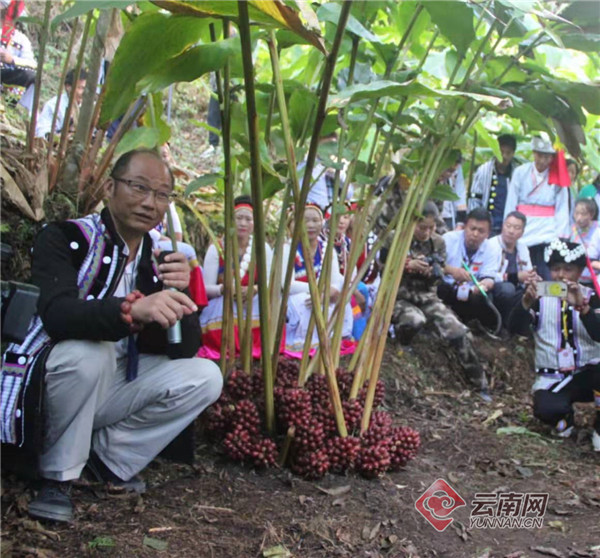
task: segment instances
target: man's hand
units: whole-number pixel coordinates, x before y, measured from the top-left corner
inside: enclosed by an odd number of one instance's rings
[[[567,303],[573,306],[579,307],[583,306],[585,301],[584,296],[581,290],[579,283],[571,281],[566,281],[567,287]]]
[[[446,265],[443,272],[452,276],[456,283],[467,283],[471,282],[471,277],[469,273],[463,268]]]
[[[166,287],[179,289],[180,290],[186,289],[189,285],[190,275],[190,268],[186,256],[180,252],[176,252],[165,255],[164,262],[158,266],[159,274],[159,278]],[[154,254],[157,258],[161,250],[155,250]]]
[[[538,299],[537,288],[537,280],[533,279],[532,281],[526,284],[526,288],[522,298],[522,305],[524,309],[529,310],[533,304],[536,299]]]
[[[481,286],[485,291],[486,292],[490,292],[494,287],[494,280],[490,278],[483,278],[479,283]]]
[[[431,275],[431,266],[421,257],[409,260],[406,266],[406,270],[410,273],[420,274],[427,276]]]
[[[532,269],[528,271],[518,271],[518,279],[519,283],[527,284],[533,281],[540,281],[542,280],[537,273],[535,269]]]
[[[137,300],[132,304],[130,313],[133,321],[142,324],[146,324],[155,322],[165,329],[173,325],[185,315],[188,315],[197,310],[197,307],[191,299],[183,293],[175,291],[165,290],[147,296]]]

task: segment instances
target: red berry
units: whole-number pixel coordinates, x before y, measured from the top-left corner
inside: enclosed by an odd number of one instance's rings
[[[225,389],[226,391],[233,399],[238,400],[247,398],[252,393],[252,380],[251,376],[241,369],[235,369],[230,375],[227,381]]]
[[[343,411],[347,429],[349,433],[360,428],[361,421],[363,412],[363,407],[359,401],[355,399],[351,400],[342,402]]]
[[[236,427],[240,426],[252,433],[258,433],[260,426],[260,417],[256,406],[252,401],[245,399],[238,402],[233,413],[233,423]]]
[[[348,436],[344,438],[340,437],[334,437],[329,439],[327,443],[327,447],[330,463],[330,471],[337,473],[342,473],[353,467],[360,450],[360,439],[355,437]]]
[[[310,394],[305,390],[298,388],[275,388],[275,404],[277,417],[281,426],[286,429],[293,425],[295,426],[305,420],[309,420],[312,414],[312,408]]]
[[[391,462],[390,455],[385,443],[380,442],[372,446],[362,447],[357,457],[355,466],[358,472],[363,476],[367,478],[376,478],[385,472],[390,466]]]
[[[322,448],[311,452],[298,452],[293,459],[291,468],[293,472],[309,479],[318,479],[328,472],[330,465],[328,454],[324,447]]]

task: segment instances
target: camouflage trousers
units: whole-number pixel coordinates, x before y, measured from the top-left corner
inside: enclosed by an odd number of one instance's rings
[[[393,312],[392,323],[397,337],[401,343],[408,344],[425,326],[432,327],[441,338],[449,342],[457,352],[458,359],[465,372],[467,379],[476,387],[483,388],[487,386],[487,381],[483,369],[473,345],[472,335],[468,328],[463,324],[452,310],[442,303],[435,292],[411,292],[401,286]]]

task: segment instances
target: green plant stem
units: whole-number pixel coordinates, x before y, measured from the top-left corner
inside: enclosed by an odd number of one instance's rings
[[[57,92],[57,101],[54,110],[48,140],[48,146],[47,155],[48,167],[50,170],[50,162],[54,149],[54,140],[57,116],[58,116],[58,108],[63,91],[65,79],[69,68],[69,64],[79,23],[79,17],[73,23],[73,27],[70,36],[64,63],[62,69]],[[49,188],[51,191],[55,184],[56,178],[56,171],[51,176],[49,172]],[[37,117],[37,107],[35,104],[32,116],[32,124]],[[38,90],[38,86],[36,82],[36,93]],[[59,169],[57,164],[56,169]]]
[[[28,131],[27,140],[26,151],[28,155],[32,155],[35,135],[35,130],[37,122],[37,114],[39,105],[41,81],[45,57],[46,46],[48,41],[49,20],[52,3],[50,0],[46,0],[44,12],[44,17],[41,30],[38,58],[38,63],[35,80],[32,113]]]
[[[325,120],[327,100],[333,76],[339,49],[350,12],[352,1],[346,1],[342,6],[339,20],[331,50],[327,57],[321,82],[322,84],[319,97],[313,132],[307,157],[303,180],[295,210],[294,225],[290,246],[290,256],[287,266],[283,285],[282,302],[275,331],[277,336],[273,347],[279,347],[282,338],[286,312],[286,302],[289,296],[289,291],[293,275],[294,263],[294,258],[304,225],[303,220],[306,201],[311,185],[312,175],[318,147],[321,129]]]
[[[231,366],[235,359],[235,355],[233,307],[233,281],[234,277],[233,262],[233,257],[238,257],[236,252],[234,256],[233,238],[235,231],[233,219],[233,201],[234,197],[231,161],[231,136],[230,91],[230,69],[228,61],[223,69],[223,80],[217,79],[217,91],[221,113],[224,166],[224,186],[225,258],[223,305],[223,335],[221,343],[221,350],[220,361],[223,374],[227,376],[230,366],[227,356],[231,357]],[[223,19],[223,38],[227,39],[229,35],[229,20]]]
[[[93,11],[90,11],[86,19],[77,60],[74,71],[73,82],[69,97],[69,102],[65,111],[59,144],[58,155],[58,160],[62,162],[65,158],[67,143],[70,133],[70,123],[74,105],[77,86],[83,64],[93,16]],[[69,192],[72,194],[76,194],[76,192]]]
[[[273,390],[273,371],[269,351],[271,347],[270,338],[269,318],[268,279],[266,260],[265,237],[261,177],[261,164],[259,142],[258,117],[255,101],[254,76],[248,9],[246,0],[238,0],[239,26],[243,63],[251,163],[251,188],[255,220],[254,243],[258,273],[258,288],[261,334],[261,344],[265,399],[265,419],[267,430],[274,434],[275,426]]]

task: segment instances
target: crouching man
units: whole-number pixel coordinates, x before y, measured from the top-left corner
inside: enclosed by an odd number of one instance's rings
[[[528,284],[521,303],[512,312],[509,321],[509,330],[523,334],[530,324],[533,328],[535,347],[535,364],[537,377],[533,387],[534,416],[554,427],[559,436],[568,437],[573,431],[573,402],[596,402],[596,419],[594,424],[593,445],[595,451],[600,451],[600,300],[592,290],[579,284],[578,281],[587,263],[583,246],[555,238],[545,250],[545,260],[548,265],[552,281],[564,282],[567,288],[566,297],[554,296],[539,296],[537,281],[533,281]],[[559,295],[558,291],[547,294]]]
[[[2,382],[2,442],[23,444],[27,409],[23,402],[32,374],[44,373],[45,428],[38,469],[44,484],[28,508],[31,516],[67,522],[73,514],[69,493],[69,482],[79,477],[86,464],[97,479],[129,490],[144,492],[145,484],[137,475],[187,426],[221,394],[222,376],[215,363],[195,357],[201,341],[196,305],[183,291],[187,289],[190,275],[187,260],[182,253],[169,253],[160,264],[149,233],[162,219],[173,194],[173,175],[158,154],[143,149],[121,155],[105,184],[106,206],[102,213],[48,226],[39,234],[33,249],[32,280],[41,290],[37,314],[22,345],[10,347],[3,359]],[[167,328],[179,321],[181,333],[180,343],[168,343]]]
[[[452,310],[441,301],[436,292],[436,285],[442,281],[446,255],[446,248],[443,238],[435,233],[438,211],[435,203],[428,201],[422,211],[422,218],[417,222],[400,287],[398,291],[392,321],[396,337],[402,344],[409,344],[419,331],[428,325],[434,328],[439,336],[447,341],[456,349],[459,360],[471,385],[478,389],[481,397],[486,401],[491,401],[488,388],[488,383],[482,366],[473,346],[473,339],[468,327],[463,324]]]

